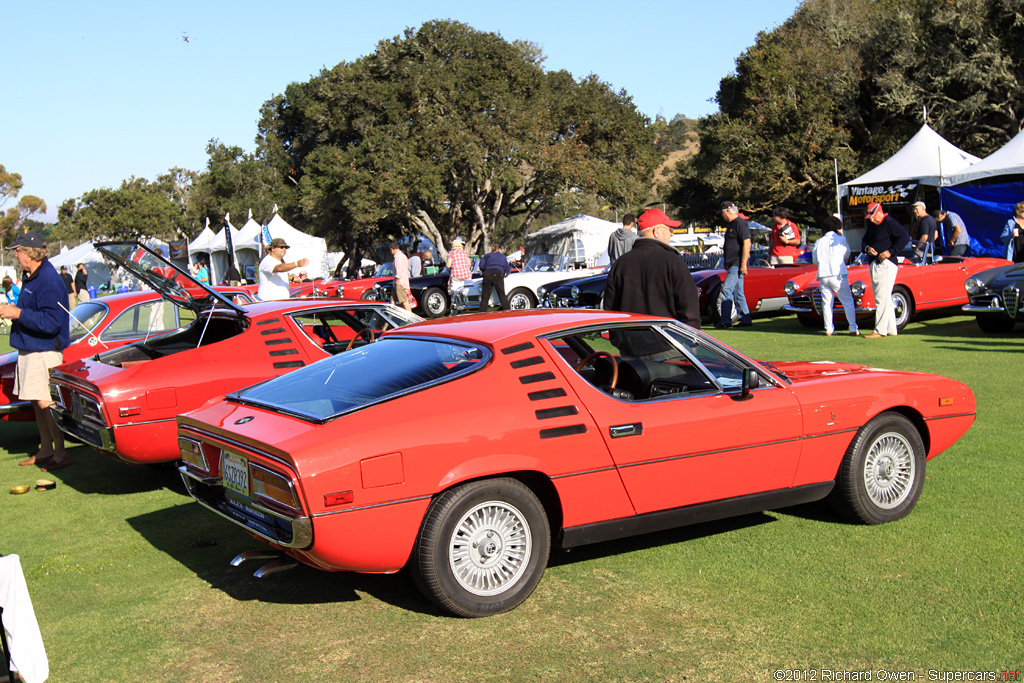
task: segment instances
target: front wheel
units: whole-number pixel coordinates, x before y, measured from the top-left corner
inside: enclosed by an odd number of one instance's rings
[[[925,474],[925,450],[920,434],[907,417],[891,412],[878,415],[861,428],[846,452],[837,475],[835,488],[829,497],[829,502],[835,511],[849,519],[867,524],[878,524],[902,519],[914,508],[922,490]]]
[[[801,325],[806,328],[819,328],[823,326],[823,321],[808,314],[802,314],[798,313],[797,318]]]
[[[375,289],[372,288],[365,290],[362,294],[360,298],[363,300],[376,300],[376,294]]]
[[[447,314],[449,310],[448,294],[438,287],[430,287],[424,292],[421,302],[421,307],[425,314],[429,318],[436,318],[441,317]]]
[[[531,291],[525,288],[520,287],[511,291],[508,296],[510,308],[513,310],[521,310],[536,308],[537,300]]]
[[[914,304],[913,299],[908,290],[901,286],[895,286],[892,292],[892,297],[895,314],[897,331],[902,331],[909,322],[914,312]]]
[[[515,608],[530,596],[542,577],[546,567],[550,550],[550,530],[544,508],[534,493],[520,481],[508,477],[464,483],[442,493],[431,504],[426,513],[413,553],[414,567],[413,576],[421,591],[438,606],[458,616],[479,617],[502,613]]]

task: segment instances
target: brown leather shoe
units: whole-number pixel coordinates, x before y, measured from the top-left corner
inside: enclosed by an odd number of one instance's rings
[[[881,335],[874,332],[871,333],[866,335],[863,335],[863,338],[868,339],[874,339],[883,338],[887,335]]]

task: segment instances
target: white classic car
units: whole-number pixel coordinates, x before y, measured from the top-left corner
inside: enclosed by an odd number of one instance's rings
[[[538,288],[554,281],[599,274],[605,266],[587,267],[581,263],[572,261],[568,255],[546,254],[536,254],[530,258],[522,271],[511,274],[505,278],[505,290],[508,296],[510,306],[513,310],[536,308],[539,299]],[[454,312],[473,311],[478,309],[480,302],[480,288],[482,280],[465,281],[452,292],[452,308]],[[499,306],[497,294],[492,291],[490,305]]]

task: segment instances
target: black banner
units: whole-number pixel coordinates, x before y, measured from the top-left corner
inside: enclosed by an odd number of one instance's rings
[[[847,205],[849,209],[859,208],[863,210],[869,203],[876,202],[891,207],[906,207],[917,201],[919,193],[919,182],[904,182],[881,185],[855,186],[848,187]]]

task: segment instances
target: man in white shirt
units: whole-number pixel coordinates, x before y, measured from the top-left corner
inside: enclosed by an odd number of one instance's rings
[[[289,263],[284,262],[285,253],[289,247],[283,238],[274,238],[269,245],[267,254],[259,264],[259,286],[257,295],[260,300],[264,301],[289,299],[290,293],[286,273],[294,269],[307,266],[309,262],[308,258]]]
[[[401,250],[400,245],[396,242],[390,243],[390,249],[394,259],[393,265],[394,273],[394,294],[396,303],[403,306],[407,310],[411,312],[413,307],[409,300],[410,292],[410,279],[409,260]]]
[[[859,332],[856,320],[856,310],[851,289],[848,280],[848,272],[846,261],[851,251],[842,232],[842,221],[835,216],[829,216],[825,222],[823,236],[814,244],[813,260],[818,266],[818,279],[821,287],[822,299],[822,311],[826,336],[832,336],[834,332],[833,315],[833,297],[838,296],[848,323],[851,335],[858,336]]]

